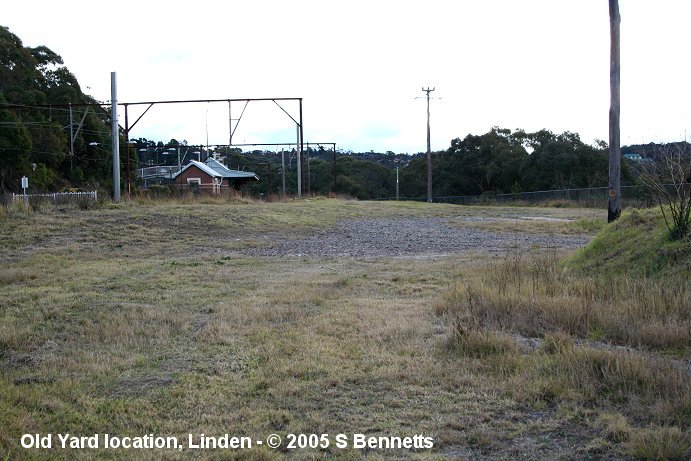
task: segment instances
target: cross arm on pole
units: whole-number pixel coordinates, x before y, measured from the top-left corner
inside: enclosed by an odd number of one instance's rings
[[[236,124],[232,131],[230,135],[230,136],[231,141],[234,134],[241,120],[250,101],[251,100],[245,100],[245,104],[241,113],[238,119],[237,120]],[[231,119],[231,123],[232,125],[232,121]]]
[[[296,123],[296,125],[300,126],[300,122],[296,121],[294,117],[292,117],[275,99],[273,100],[272,100],[284,113]]]
[[[129,126],[129,130],[131,130],[141,119],[149,110],[155,103],[153,102],[149,104],[149,105],[139,117],[135,120],[133,124]]]
[[[89,108],[87,107],[77,128],[71,140],[72,143],[74,143],[82,127],[86,117],[88,113]]]

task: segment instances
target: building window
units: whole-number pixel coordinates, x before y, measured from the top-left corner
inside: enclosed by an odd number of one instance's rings
[[[192,192],[197,193],[199,192],[201,184],[201,178],[188,178],[187,181],[188,187]]]

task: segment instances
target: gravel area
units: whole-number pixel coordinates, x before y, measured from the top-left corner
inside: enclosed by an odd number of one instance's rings
[[[550,235],[496,233],[449,224],[449,218],[395,218],[393,219],[375,219],[353,220],[342,222],[334,229],[320,231],[297,238],[271,238],[272,243],[258,248],[244,249],[243,253],[254,256],[288,256],[333,257],[349,256],[366,257],[417,257],[425,255],[440,255],[471,251],[502,252],[509,248],[548,248],[571,249],[585,245],[591,238],[584,236]]]

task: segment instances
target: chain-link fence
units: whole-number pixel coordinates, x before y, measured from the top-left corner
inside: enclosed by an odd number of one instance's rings
[[[592,207],[607,207],[608,199],[608,187],[592,188],[568,189],[500,194],[487,193],[482,195],[466,196],[433,196],[433,202],[466,205],[495,204],[520,205],[549,205],[553,206],[563,204],[571,206]],[[644,186],[622,186],[621,190],[623,206],[644,207],[656,204],[655,200],[648,189]],[[426,201],[426,197],[400,197],[399,200]],[[396,200],[396,197],[388,197],[383,200]]]

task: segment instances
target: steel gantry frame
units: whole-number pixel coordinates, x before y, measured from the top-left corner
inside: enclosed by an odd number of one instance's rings
[[[123,131],[125,138],[125,144],[129,145],[129,136],[130,132],[149,110],[156,104],[208,103],[227,102],[229,107],[229,143],[232,147],[232,137],[249,102],[258,101],[272,101],[296,123],[296,145],[299,145],[300,154],[298,158],[298,197],[302,196],[302,178],[300,158],[304,152],[304,131],[302,97],[278,97],[276,98],[237,98],[215,99],[173,100],[130,102],[120,103],[116,101],[116,106],[123,106],[125,113],[125,125]],[[3,104],[2,107],[13,108],[48,108],[98,107],[112,117],[112,104],[102,103],[68,103],[63,104],[28,105],[20,104]],[[284,108],[277,101],[299,101],[299,114],[297,120]],[[129,122],[129,106],[138,106],[141,105],[149,105],[130,126]],[[233,102],[245,102],[243,110],[234,127],[231,110]],[[127,192],[131,194],[131,185],[132,181],[130,169],[130,156],[128,151],[125,157],[126,167]],[[111,107],[110,114],[105,107]],[[120,196],[118,191],[115,195]]]
[[[155,104],[207,103],[228,102],[229,134],[229,146],[233,148],[232,138],[240,122],[249,103],[257,101],[273,101],[296,125],[296,145],[299,146],[298,164],[297,173],[298,197],[302,196],[302,171],[301,158],[304,151],[304,134],[303,113],[302,104],[303,98],[291,97],[273,98],[206,99],[186,100],[149,101],[128,103],[117,103],[125,108],[125,125],[124,130],[125,138],[125,142],[129,143],[129,132]],[[299,121],[294,118],[278,101],[298,101],[299,105],[299,113],[298,117]],[[139,105],[149,105],[130,126],[128,111],[129,106],[136,106]],[[245,102],[244,106],[238,119],[232,119],[232,102]],[[128,194],[131,190],[131,182],[129,164],[129,154],[126,158],[127,164],[127,172]],[[234,121],[236,122],[233,128]]]
[[[336,163],[337,157],[336,146],[336,142],[305,142],[308,168],[307,193],[311,193],[309,166],[309,162],[310,144],[315,145],[319,147],[324,146],[331,146],[333,151],[332,156],[334,191],[335,189],[337,174],[337,167]],[[239,144],[210,144],[206,145],[207,149],[231,148],[236,147],[262,147],[271,146],[275,147],[282,146],[287,146],[289,147],[296,146],[296,154],[298,146],[294,143],[243,143]],[[282,166],[282,195],[286,196],[285,175],[285,162],[282,154],[281,168]],[[271,173],[271,166],[270,162],[252,161],[250,164],[267,166],[267,171]],[[268,176],[268,193],[270,193],[271,187],[271,178]],[[194,147],[198,146],[201,152],[204,146],[199,144],[190,146]],[[170,150],[171,145],[164,145],[162,149]],[[238,154],[244,156],[250,154],[247,152],[241,152]],[[178,154],[178,170],[180,167],[180,159]],[[156,168],[156,166],[147,168]],[[281,153],[283,154],[283,148]]]

